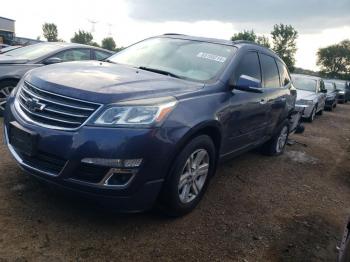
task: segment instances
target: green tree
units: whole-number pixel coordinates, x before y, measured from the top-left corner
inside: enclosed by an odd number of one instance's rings
[[[54,42],[58,41],[58,33],[57,26],[53,23],[44,23],[42,27],[44,37],[46,38],[48,42]]]
[[[263,36],[258,36],[256,40],[256,44],[257,43],[268,48],[270,48],[271,47],[269,38],[267,36],[261,35]]]
[[[241,40],[250,41],[259,44],[268,48],[270,48],[269,38],[263,35],[258,37],[254,31],[255,30],[244,30],[244,31],[234,34],[231,38],[232,41]]]
[[[284,61],[288,67],[290,71],[294,71],[295,60],[295,56],[297,49],[296,44],[296,40],[298,37],[298,32],[290,25],[279,24],[279,25],[275,24],[273,30],[271,33],[273,41],[273,49]]]
[[[106,37],[108,38],[104,38],[102,41],[102,48],[113,51],[116,49],[116,44],[113,38],[111,37]]]
[[[341,42],[324,48],[320,48],[317,53],[317,64],[321,69],[321,73],[326,76],[334,78],[337,77],[344,78],[345,76],[350,74],[350,40],[345,40]]]
[[[74,36],[75,37],[71,38],[71,42],[74,43],[78,43],[82,44],[91,45],[93,44],[92,39],[93,41],[93,37],[92,34],[83,30],[79,30],[79,31],[74,33]]]
[[[242,30],[244,31],[234,34],[231,38],[232,41],[240,40],[244,40],[254,42],[256,42],[257,36],[254,31],[255,30]]]

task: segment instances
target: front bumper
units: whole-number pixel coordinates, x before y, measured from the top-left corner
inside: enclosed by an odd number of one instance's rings
[[[22,169],[34,176],[43,180],[73,191],[90,198],[96,199],[112,205],[116,209],[127,212],[147,210],[152,207],[160,191],[175,151],[175,144],[169,140],[168,134],[160,129],[107,128],[83,126],[79,130],[72,132],[49,129],[27,123],[15,111],[13,104],[9,101],[5,116],[4,134],[9,150]],[[80,161],[85,158],[124,159],[144,159],[141,166],[131,170],[120,169],[120,172],[128,171],[133,172],[132,180],[125,186],[105,186],[98,181],[99,174],[102,180],[108,171],[103,168],[93,166],[94,172],[92,172]],[[9,125],[14,122],[25,129],[36,133],[38,137],[37,146],[37,155],[30,157],[23,154],[9,143]],[[91,180],[91,172],[95,176]]]
[[[303,110],[303,114],[302,117],[305,118],[309,118],[311,115],[313,108],[313,106],[311,105],[297,104],[295,105],[296,109],[301,110]]]
[[[341,94],[339,93],[337,98],[338,102],[342,102],[341,103],[345,102],[346,98],[345,94]]]

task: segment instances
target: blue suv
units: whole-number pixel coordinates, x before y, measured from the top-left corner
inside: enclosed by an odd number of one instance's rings
[[[170,215],[182,215],[192,210],[201,199],[220,160],[227,159],[259,146],[265,154],[276,155],[283,153],[289,133],[291,116],[294,110],[296,94],[286,65],[275,53],[259,45],[243,41],[230,41],[193,37],[182,35],[164,35],[144,40],[133,45],[103,62],[91,61],[56,64],[32,70],[24,76],[9,97],[5,114],[5,136],[9,150],[22,168],[37,177],[107,203],[121,211],[130,212],[146,210],[157,204]]]

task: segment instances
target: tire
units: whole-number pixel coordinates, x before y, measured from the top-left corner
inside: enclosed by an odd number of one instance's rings
[[[206,135],[201,135],[191,140],[182,150],[178,155],[173,164],[163,186],[159,201],[159,205],[164,214],[174,217],[182,216],[192,211],[197,206],[206,190],[210,179],[215,172],[216,166],[216,150],[212,139]],[[190,168],[189,162],[192,156],[193,163],[191,167],[195,167],[197,158],[203,157],[203,162],[198,163],[204,173],[207,169],[207,173],[200,176],[198,173],[191,168],[191,172],[189,172]],[[197,190],[197,195],[195,192],[195,187]],[[205,163],[208,164],[206,169]]]
[[[334,110],[337,106],[337,101],[335,101],[334,106]]]
[[[310,124],[311,123],[314,121],[316,114],[317,106],[315,106],[312,111],[310,117],[307,118],[307,120]]]
[[[289,122],[286,120],[280,125],[276,131],[274,136],[267,142],[262,146],[262,153],[266,155],[273,156],[279,155],[283,153],[288,140],[289,132]]]
[[[6,105],[6,100],[8,96],[9,96],[13,89],[14,88],[15,88],[18,82],[17,80],[5,80],[0,82],[0,116],[3,116]]]

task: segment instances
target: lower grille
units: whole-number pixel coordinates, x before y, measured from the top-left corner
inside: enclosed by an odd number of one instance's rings
[[[72,177],[73,179],[85,182],[92,183],[100,183],[106,175],[110,168],[106,167],[92,165],[86,164],[81,164],[81,165],[77,171],[77,173]]]
[[[30,156],[17,152],[17,153],[23,161],[27,165],[42,171],[54,174],[55,175],[59,175],[66,163],[66,160],[53,155],[50,155],[46,153],[40,152],[39,152],[34,156]]]

